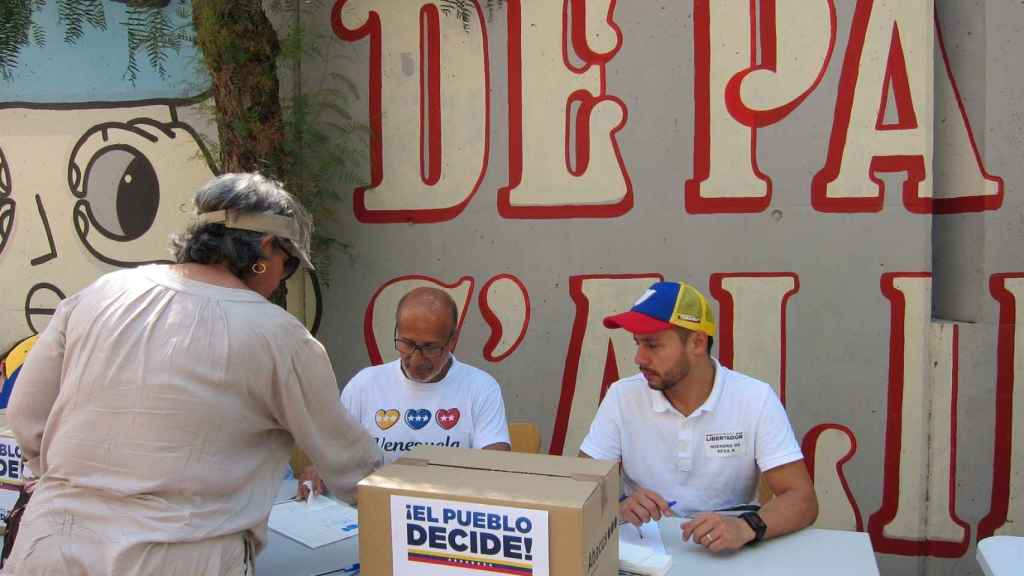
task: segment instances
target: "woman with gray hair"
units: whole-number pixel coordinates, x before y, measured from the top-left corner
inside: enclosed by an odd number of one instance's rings
[[[302,206],[276,183],[256,174],[228,174],[210,181],[195,197],[195,218],[187,232],[172,241],[177,264],[148,266],[110,273],[62,302],[23,365],[7,413],[17,441],[39,481],[21,521],[20,530],[4,574],[252,574],[254,557],[265,543],[267,517],[294,444],[310,456],[335,494],[352,502],[356,483],[380,464],[380,450],[339,404],[336,379],[324,349],[298,320],[266,299],[299,265],[312,268],[308,255],[311,224]]]

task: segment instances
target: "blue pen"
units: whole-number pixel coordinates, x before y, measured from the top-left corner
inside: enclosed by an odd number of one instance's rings
[[[321,572],[312,576],[324,576],[340,574],[351,575],[356,575],[360,573],[360,563],[356,562],[349,566],[338,569],[333,569],[326,572]]]

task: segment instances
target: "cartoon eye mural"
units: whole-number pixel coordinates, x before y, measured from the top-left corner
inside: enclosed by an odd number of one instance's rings
[[[11,197],[12,191],[11,176],[9,166],[7,162],[2,148],[0,148],[0,253],[2,253],[10,234],[14,220],[15,202]]]
[[[139,238],[152,226],[159,206],[159,183],[155,170],[145,155],[129,146],[118,144],[100,149],[90,160],[85,172],[85,180],[82,190],[87,200],[83,205],[90,220],[105,237],[126,242]]]
[[[169,260],[154,258],[154,243],[164,245],[171,234],[181,230],[192,188],[180,186],[180,167],[194,158],[197,150],[207,154],[198,137],[189,126],[176,121],[164,123],[148,119],[138,119],[125,123],[112,122],[98,125],[87,131],[74,147],[68,167],[69,188],[77,200],[73,209],[74,229],[85,248],[97,259],[111,265],[126,267]]]

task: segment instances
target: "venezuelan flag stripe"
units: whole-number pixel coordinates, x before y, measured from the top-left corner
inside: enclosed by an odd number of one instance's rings
[[[427,564],[441,565],[486,572],[515,575],[533,575],[532,565],[505,561],[499,561],[487,558],[445,554],[423,551],[409,551],[408,556],[409,561]]]

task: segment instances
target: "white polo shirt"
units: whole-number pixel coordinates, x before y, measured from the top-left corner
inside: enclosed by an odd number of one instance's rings
[[[688,514],[750,503],[755,500],[759,473],[801,459],[802,454],[783,406],[768,384],[724,367],[713,357],[716,371],[712,390],[705,403],[687,418],[675,409],[661,391],[652,390],[641,373],[615,382],[609,389],[581,446],[582,451],[593,458],[622,461],[626,494],[632,491],[631,485],[653,490],[667,500],[678,502],[673,508],[677,513]]]

